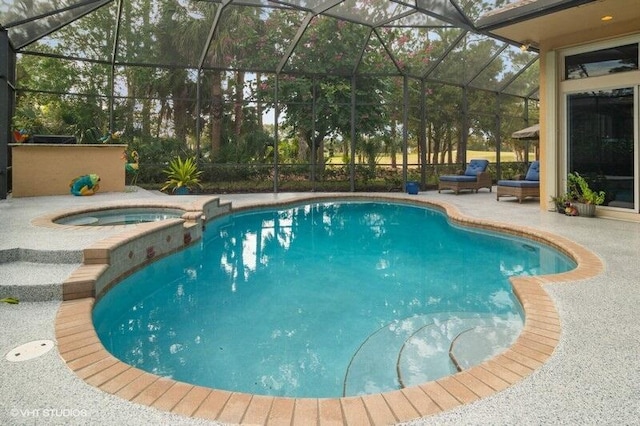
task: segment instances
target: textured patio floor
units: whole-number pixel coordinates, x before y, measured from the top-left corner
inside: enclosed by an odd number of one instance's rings
[[[466,215],[535,228],[568,238],[592,250],[604,261],[605,272],[593,278],[545,286],[559,313],[562,331],[558,345],[548,361],[527,378],[496,394],[438,415],[410,422],[419,424],[634,424],[640,415],[637,400],[640,390],[640,342],[637,286],[640,279],[640,224],[600,219],[574,218],[540,211],[536,202],[517,203],[507,200],[496,202],[494,193],[464,194],[458,195],[423,192],[416,196],[441,200],[456,206]],[[92,387],[76,376],[59,357],[56,348],[40,358],[21,363],[10,363],[3,358],[6,353],[20,344],[37,339],[55,339],[54,324],[60,301],[23,302],[18,305],[0,305],[0,348],[2,356],[0,391],[0,424],[212,424],[203,420],[191,419],[132,403]],[[82,204],[107,203],[163,197],[143,190],[120,194],[99,194],[93,197],[47,197],[0,200],[0,285],[34,283],[57,284],[80,259],[78,253],[84,247],[119,230],[115,229],[68,232],[33,226],[30,220],[43,214]],[[245,194],[220,196],[222,201],[232,201],[234,207],[270,200],[296,199],[297,194]]]

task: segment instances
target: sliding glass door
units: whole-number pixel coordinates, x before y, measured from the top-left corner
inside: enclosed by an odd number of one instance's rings
[[[627,209],[636,209],[636,199],[638,195],[635,160],[638,156],[636,152],[637,145],[634,139],[636,115],[635,100],[638,94],[634,86],[613,89],[599,90],[590,90],[578,93],[567,94],[567,156],[569,172],[578,172],[588,180],[592,189],[606,192],[605,206]]]

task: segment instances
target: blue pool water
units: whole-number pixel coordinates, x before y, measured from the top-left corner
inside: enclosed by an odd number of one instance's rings
[[[176,209],[149,207],[132,207],[130,208],[118,208],[79,213],[64,217],[56,220],[55,223],[64,225],[85,226],[102,226],[125,225],[159,221],[174,218],[179,218],[184,214],[183,210]]]
[[[523,326],[522,313],[508,282],[509,276],[549,274],[566,271],[576,266],[566,256],[536,242],[450,226],[444,214],[430,209],[402,204],[363,202],[337,202],[244,212],[208,223],[202,242],[154,263],[124,280],[99,301],[94,310],[94,325],[106,348],[120,360],[155,374],[214,388],[266,395],[301,397],[333,397],[386,391],[437,379],[483,361],[509,347]]]

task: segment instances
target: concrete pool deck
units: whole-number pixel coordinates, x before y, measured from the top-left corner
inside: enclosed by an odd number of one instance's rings
[[[547,362],[523,380],[495,394],[438,414],[409,422],[415,424],[546,424],[566,423],[631,424],[640,416],[637,400],[640,390],[640,344],[637,284],[640,276],[640,224],[601,219],[577,218],[539,211],[537,202],[495,201],[495,193],[462,194],[458,195],[428,191],[415,196],[397,195],[402,198],[412,197],[439,200],[455,206],[465,215],[537,229],[570,239],[595,252],[604,261],[605,271],[592,278],[543,286],[557,307],[562,329],[559,342]],[[5,424],[208,424],[212,422],[184,417],[134,403],[102,391],[84,382],[60,359],[57,347],[41,357],[28,361],[15,363],[6,361],[4,356],[16,346],[33,340],[46,339],[56,340],[54,324],[61,301],[23,302],[17,305],[0,304],[0,348],[3,354],[0,390],[0,423]],[[45,214],[78,206],[175,198],[140,190],[132,192],[81,197],[66,196],[10,199],[0,201],[0,219],[3,223],[0,244],[0,284],[3,292],[11,285],[50,285],[53,289],[81,262],[81,248],[122,231],[121,228],[93,228],[73,231],[33,226],[31,220]],[[234,208],[262,202],[294,200],[312,194],[243,194],[219,196],[222,202],[233,202]],[[181,199],[189,203],[194,197],[188,196]]]

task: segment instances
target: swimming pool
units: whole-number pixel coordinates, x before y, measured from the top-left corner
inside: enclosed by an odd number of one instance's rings
[[[575,264],[555,251],[534,242],[449,226],[444,214],[431,209],[400,204],[351,202],[347,203],[320,203],[281,209],[244,212],[211,222],[201,244],[162,260],[129,277],[105,295],[93,311],[96,329],[106,347],[123,361],[158,375],[217,388],[272,395],[325,397],[380,392],[438,378],[431,374],[453,374],[457,364],[476,363],[509,346],[523,325],[519,306],[512,296],[508,276],[546,274],[570,270]],[[423,368],[425,363],[444,366],[436,372]],[[478,342],[491,343],[477,353]]]

